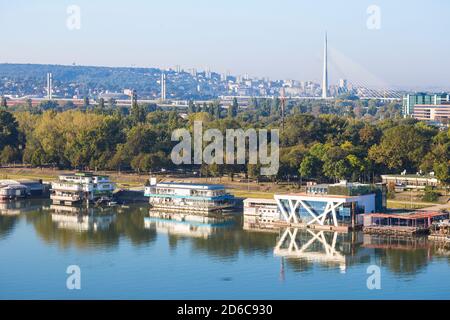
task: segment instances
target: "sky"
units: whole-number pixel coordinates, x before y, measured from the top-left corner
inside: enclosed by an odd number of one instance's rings
[[[178,64],[184,69],[195,68],[199,70],[209,69],[216,72],[279,79],[310,80],[321,82],[324,33],[328,33],[330,83],[337,82],[339,78],[346,78],[351,82],[375,87],[429,88],[450,88],[450,43],[447,39],[450,28],[450,1],[446,0],[246,0],[69,0],[16,0],[12,1],[0,0],[0,25],[2,44],[0,48],[0,63],[30,63],[152,67],[173,68]],[[67,28],[68,20],[73,22],[74,15],[66,11],[71,4],[80,9],[79,29]],[[378,11],[369,11],[375,5]]]

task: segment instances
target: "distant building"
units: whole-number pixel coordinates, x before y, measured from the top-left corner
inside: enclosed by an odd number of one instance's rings
[[[423,189],[427,186],[435,187],[439,185],[440,181],[433,175],[428,175],[401,174],[397,175],[381,175],[383,183],[388,184],[392,183],[396,185],[396,186],[400,186],[409,189]]]
[[[436,94],[418,93],[413,94],[408,94],[404,95],[403,100],[403,114],[405,117],[412,116],[414,112],[414,107],[417,105],[440,105],[445,102],[450,102],[450,95],[447,93]]]
[[[415,104],[413,111],[413,117],[418,120],[427,121],[439,122],[441,123],[445,122],[449,122],[450,116],[450,102],[449,104],[431,105],[423,105]]]
[[[324,49],[323,71],[322,88],[322,98],[324,99],[328,98],[328,60],[327,53],[328,55],[327,44],[327,34],[325,34]]]

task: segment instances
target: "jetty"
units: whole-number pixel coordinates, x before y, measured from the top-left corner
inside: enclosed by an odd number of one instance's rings
[[[401,235],[406,236],[425,235],[429,234],[432,224],[449,218],[449,213],[445,212],[413,212],[405,214],[393,214],[381,213],[365,214],[363,218],[364,220],[363,232],[370,234]]]

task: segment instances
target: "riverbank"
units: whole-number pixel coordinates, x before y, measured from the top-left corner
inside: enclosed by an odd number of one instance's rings
[[[272,199],[275,193],[281,193],[298,192],[302,190],[294,183],[277,183],[267,182],[259,183],[236,177],[233,180],[228,177],[201,177],[169,175],[158,175],[158,179],[165,181],[214,184],[223,184],[235,196],[241,198],[255,198]],[[0,168],[0,179],[41,179],[45,181],[53,181],[57,179],[59,175],[73,173],[73,170],[61,170],[49,168]],[[446,204],[443,196],[437,203],[427,203],[419,200],[421,195],[416,191],[412,192],[408,191],[396,194],[396,199],[388,200],[388,209],[410,209],[414,210],[423,209],[437,208],[450,209],[450,204]],[[98,174],[104,174],[110,176],[111,180],[115,182],[119,188],[137,190],[143,189],[143,187],[148,180],[149,176],[148,174],[127,173],[114,171],[99,171]]]

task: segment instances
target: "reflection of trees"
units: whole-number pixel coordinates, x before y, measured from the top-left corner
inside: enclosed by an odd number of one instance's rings
[[[140,211],[138,207],[133,207],[125,212],[127,213],[117,215],[115,223],[115,228],[118,234],[123,235],[130,239],[133,245],[141,245],[147,243],[152,242],[156,240],[156,234],[155,230],[144,229],[144,217],[148,215],[144,211]]]
[[[3,238],[7,237],[13,230],[18,220],[18,217],[16,216],[0,216],[0,239]]]
[[[410,250],[388,249],[382,250],[376,249],[375,253],[379,260],[382,265],[386,265],[391,271],[398,274],[407,275],[414,275],[427,266],[430,254],[429,249],[414,249]]]
[[[196,250],[209,254],[223,258],[237,257],[237,256],[240,251],[247,255],[272,255],[272,251],[276,240],[277,234],[269,233],[242,231],[238,226],[231,228],[224,228],[211,237],[206,239],[200,238],[192,238],[192,247]]]
[[[150,242],[156,240],[156,235],[154,231],[144,229],[143,221],[144,214],[136,209],[129,209],[125,213],[117,214],[115,221],[107,227],[96,230],[92,229],[80,232],[72,229],[59,228],[52,220],[52,210],[43,212],[39,214],[33,213],[27,216],[27,221],[33,223],[37,234],[47,243],[57,243],[60,247],[65,248],[72,246],[82,249],[88,249],[102,247],[117,247],[120,237],[124,237],[129,238],[133,245],[137,245]],[[101,214],[93,214],[97,216],[101,216]]]

